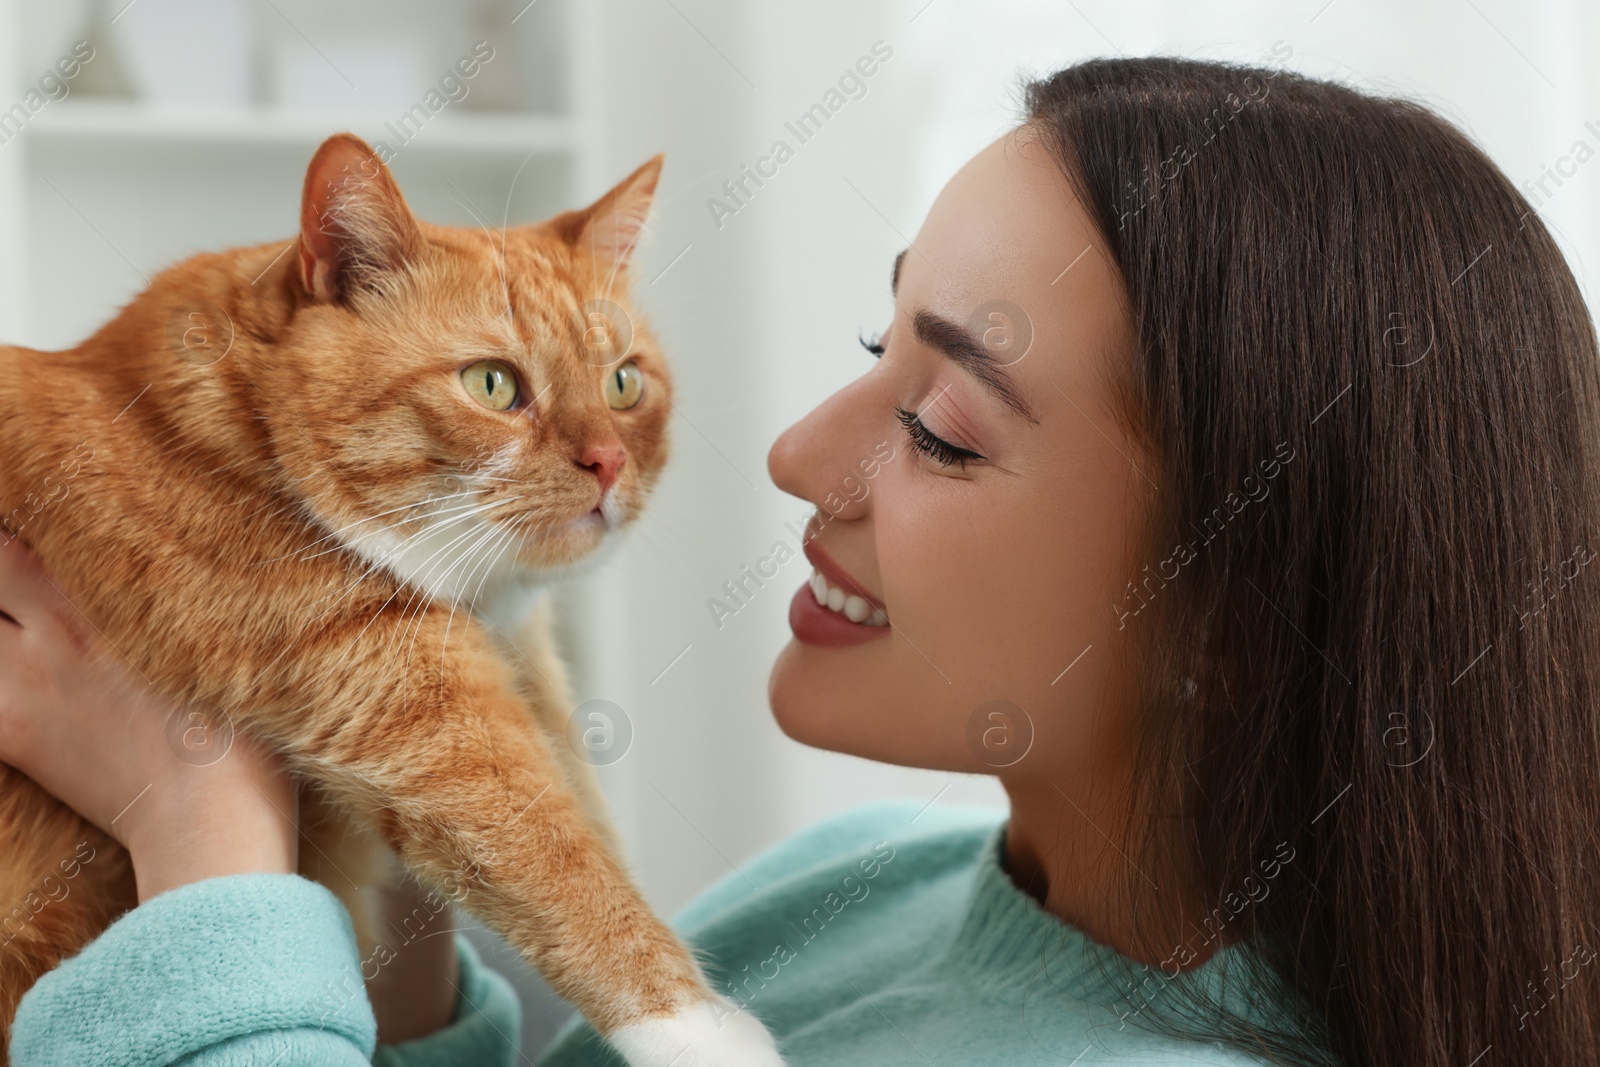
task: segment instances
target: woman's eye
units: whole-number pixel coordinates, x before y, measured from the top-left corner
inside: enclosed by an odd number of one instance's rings
[[[496,411],[506,411],[516,404],[519,394],[519,386],[516,372],[507,364],[494,360],[485,360],[472,365],[461,371],[461,380],[469,396],[488,409]]]
[[[611,408],[617,410],[630,409],[638,404],[642,396],[644,381],[643,375],[634,361],[629,360],[621,365],[607,375],[605,386],[606,399]]]
[[[858,339],[861,345],[870,353],[877,357],[881,357],[885,351],[885,346],[881,343],[882,334],[875,334],[870,341],[858,335]]]
[[[895,411],[898,419],[906,429],[913,447],[927,454],[943,466],[958,465],[964,470],[968,460],[984,460],[984,456],[976,452],[956,446],[939,437],[926,427],[917,413],[897,407]]]

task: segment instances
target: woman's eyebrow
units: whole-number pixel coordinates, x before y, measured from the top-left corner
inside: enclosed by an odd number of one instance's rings
[[[1014,380],[993,357],[979,340],[964,326],[922,307],[912,315],[913,334],[924,344],[940,352],[978,380],[995,396],[1022,417],[1035,424],[1039,421],[1017,388]]]

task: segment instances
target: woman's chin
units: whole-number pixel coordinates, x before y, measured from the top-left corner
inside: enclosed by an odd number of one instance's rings
[[[885,726],[895,720],[895,709],[875,696],[880,688],[870,684],[874,671],[867,670],[864,675],[850,670],[851,664],[840,661],[861,654],[856,650],[821,649],[792,638],[776,657],[769,679],[768,696],[775,722],[788,738],[811,747],[895,763],[905,762],[904,743],[884,736]]]
[[[942,684],[934,689],[919,689],[914,680],[897,680],[881,661],[870,658],[874,645],[841,650],[816,647],[793,637],[777,655],[769,678],[768,699],[775,722],[788,738],[811,747],[892,765],[965,774],[993,774],[1003,766],[973,750],[971,707],[978,707],[983,701],[965,702]],[[1027,723],[1027,739],[1032,747],[1032,720]]]
[[[829,743],[831,731],[827,729],[827,716],[823,711],[822,692],[828,688],[823,679],[817,677],[817,664],[805,662],[815,657],[815,651],[792,637],[776,658],[769,678],[768,695],[775,722],[790,739],[815,747],[832,749],[838,746]]]
[[[791,637],[776,658],[769,675],[768,692],[769,703],[775,720],[786,735],[796,740],[803,740],[796,733],[794,728],[802,702],[795,691],[797,680],[795,676],[799,666],[794,660],[802,653],[799,642]]]

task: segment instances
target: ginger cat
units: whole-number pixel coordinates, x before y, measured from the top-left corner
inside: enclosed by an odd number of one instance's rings
[[[765,1029],[712,994],[692,954],[648,908],[608,847],[609,831],[588,769],[563,742],[570,700],[540,612],[514,642],[481,600],[571,569],[637,516],[665,461],[670,381],[657,344],[628,302],[628,261],[654,196],[662,158],[652,159],[590,207],[502,233],[435,226],[415,220],[387,168],[359,138],[338,134],[319,147],[307,170],[297,239],[192,258],[168,270],[91,339],[64,353],[0,347],[0,502],[5,534],[31,546],[109,644],[168,697],[222,713],[284,753],[303,782],[302,872],[339,893],[354,917],[364,960],[376,943],[369,899],[346,879],[377,879],[392,854],[428,888],[452,896],[509,941],[637,1067],[762,1067],[782,1063]],[[70,889],[0,941],[0,1023],[7,1033],[18,1001],[41,974],[80,949],[137,900],[129,860],[121,847],[17,773],[0,765],[0,916],[73,864]]]

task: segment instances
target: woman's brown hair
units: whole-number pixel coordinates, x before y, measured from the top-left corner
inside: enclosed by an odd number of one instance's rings
[[[1235,945],[1252,978],[1227,997],[1197,1003],[1192,989],[1141,993],[1137,1022],[1235,1044],[1276,1062],[1381,1067],[1600,1064],[1600,928],[1600,566],[1591,566],[1600,511],[1600,361],[1593,324],[1561,252],[1523,195],[1468,137],[1425,107],[1268,67],[1144,57],[1085,61],[1026,87],[1027,125],[1042,137],[1097,224],[1131,299],[1137,342],[1124,384],[1128,411],[1161,470],[1141,566],[1115,610],[1137,648],[1149,772],[1140,810],[1178,814],[1138,840],[1140,868],[1206,902],[1187,944],[1168,948],[1171,972],[1212,942]]]

